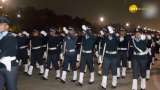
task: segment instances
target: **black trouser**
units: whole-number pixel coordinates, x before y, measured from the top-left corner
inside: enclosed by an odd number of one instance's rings
[[[37,65],[36,64],[37,61],[39,65],[43,65],[44,61],[43,60],[43,53],[41,49],[36,49],[38,50],[32,50],[31,53],[31,65],[33,66]]]
[[[3,88],[5,82],[7,90],[17,90],[17,79],[18,71],[18,67],[16,66],[13,67],[12,67],[10,72],[5,69],[6,68],[1,68],[0,71],[0,77],[1,79],[0,80],[2,79],[2,81],[0,81],[0,86],[0,90],[1,90],[1,88]]]
[[[133,57],[133,49],[134,51],[133,47],[130,47],[128,53],[128,60],[131,61],[132,61]]]
[[[2,90],[4,86],[4,78],[2,74],[0,72],[0,90]]]
[[[122,67],[127,67],[127,60],[128,62],[127,58],[128,60],[127,55],[127,51],[119,51],[118,53],[119,57],[118,55],[119,59],[117,62],[118,62],[118,67],[121,67],[121,61],[122,63]]]
[[[118,60],[117,55],[106,55],[104,56],[103,65],[103,75],[108,76],[109,74],[109,70],[112,69],[112,75],[115,76],[117,75],[117,58]]]
[[[135,55],[134,54],[133,61],[133,65],[132,63],[133,67],[133,79],[138,79],[140,75],[143,79],[144,78],[146,77],[146,71],[148,59],[148,56],[146,55],[141,56]]]
[[[48,55],[46,68],[49,69],[51,64],[53,64],[55,68],[55,70],[59,70],[60,68],[58,62],[59,57],[58,59],[59,55],[58,53],[51,54],[49,53]]]
[[[88,53],[82,53],[80,64],[80,72],[84,72],[85,68],[86,64],[87,65],[90,72],[94,72],[94,67],[93,58],[93,54],[92,53],[86,54]]]
[[[17,54],[17,58],[18,60],[22,60],[23,65],[24,64],[27,64],[28,63],[27,59],[29,58],[28,54],[27,49],[19,49]]]
[[[76,52],[71,53],[67,52],[68,53],[65,53],[64,57],[63,70],[63,71],[67,71],[68,69],[68,65],[70,64],[73,71],[76,71],[77,70],[76,63]]]
[[[149,70],[150,70],[150,66],[152,62],[152,55],[148,55],[148,60],[146,69]]]

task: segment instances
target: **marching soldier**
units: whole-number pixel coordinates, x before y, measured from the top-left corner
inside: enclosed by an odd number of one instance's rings
[[[84,31],[84,36],[82,38],[82,43],[81,47],[82,45],[81,49],[82,47],[81,51],[81,55],[80,68],[80,72],[79,79],[78,83],[79,81],[78,85],[82,86],[83,84],[84,73],[86,65],[87,65],[88,69],[89,69],[90,75],[89,84],[93,84],[94,82],[94,69],[93,54],[93,50],[95,42],[95,38],[92,34],[90,28],[84,25],[83,24],[82,28]]]
[[[134,38],[132,40],[132,44],[134,49],[133,52],[133,58],[132,63],[133,61],[132,65],[133,63],[133,79],[132,86],[132,90],[137,90],[138,88],[138,78],[141,77],[141,90],[146,90],[146,70],[148,59],[148,55],[147,57],[149,50],[147,47],[147,43],[146,36],[147,35],[143,34],[142,29],[136,29],[136,32]]]
[[[128,57],[126,56],[128,56],[128,52],[129,40],[129,36],[127,36],[125,29],[121,28],[120,32],[119,35],[120,33],[119,40],[118,54],[119,56],[118,64],[117,73],[117,78],[120,78],[121,76],[121,63],[122,65],[122,78],[125,78],[126,76],[127,65],[127,61]]]
[[[155,34],[155,60],[156,60],[160,59],[158,58],[159,56],[158,57],[159,53],[160,41],[160,36],[157,34]]]
[[[66,82],[66,79],[68,67],[70,65],[72,69],[73,73],[72,83],[73,81],[74,83],[77,79],[77,74],[76,59],[77,59],[76,54],[76,46],[77,38],[74,28],[70,27],[69,30],[65,27],[63,29],[66,35],[64,39],[64,52],[65,50],[64,56],[63,69],[61,78],[61,82],[64,83]]]
[[[47,60],[47,55],[46,51],[47,47],[47,38],[48,40],[47,36],[47,32],[42,30],[41,32],[40,32],[42,36],[41,35],[42,39],[42,43],[41,48],[43,55],[43,60],[45,63],[46,58]]]
[[[57,33],[55,29],[51,28],[50,27],[49,32],[47,44],[47,50],[48,48],[47,53],[47,60],[46,67],[43,77],[44,80],[48,80],[48,74],[50,69],[50,65],[53,65],[55,67],[56,73],[56,79],[60,79],[60,67],[58,62],[59,60],[59,56],[60,52],[59,51],[60,41],[61,39]]]
[[[9,32],[9,26],[10,22],[8,18],[6,17],[1,16],[0,19],[0,80],[2,80],[0,84],[1,84],[0,88],[3,88],[5,82],[7,90],[17,90],[17,83],[18,67],[18,61],[16,60],[17,48],[17,38],[12,34],[14,33]]]
[[[157,50],[156,46],[157,48],[156,43],[156,38],[154,33],[152,31],[151,35],[152,41],[152,49],[151,47],[152,55],[152,65],[154,65],[156,58],[156,48]]]
[[[28,69],[28,58],[29,58],[28,54],[28,50],[29,46],[28,48],[29,44],[29,35],[26,31],[22,31],[22,33],[19,33],[17,37],[18,45],[17,59],[18,59],[20,63],[21,61],[24,66],[24,73],[27,73]]]
[[[146,71],[146,79],[149,80],[150,78],[150,73],[152,72],[150,72],[152,61],[152,39],[150,34],[146,34],[147,44],[148,50],[149,48],[148,59]]]
[[[112,26],[108,26],[105,32],[107,33],[104,37],[105,43],[103,51],[103,60],[104,58],[103,63],[103,73],[101,85],[103,89],[104,87],[104,90],[107,86],[108,79],[110,67],[112,70],[112,87],[115,88],[116,88],[117,84],[117,66],[118,54],[117,47],[118,49],[119,42],[118,38],[114,32],[114,28]]]
[[[78,35],[77,44],[76,43],[77,48],[76,46],[77,56],[77,67],[78,69],[79,65],[81,57],[81,48],[82,36],[80,35]]]
[[[40,66],[39,70],[40,69],[39,75],[40,74],[41,76],[44,72],[43,59],[43,53],[41,48],[42,42],[42,37],[40,36],[40,32],[37,30],[33,30],[33,31],[30,43],[31,43],[30,46],[31,44],[30,48],[31,46],[31,63],[29,67],[29,69],[27,73],[29,76],[32,76],[33,69],[36,64],[37,61]]]
[[[103,57],[103,49],[105,41],[104,40],[104,36],[103,38],[104,32],[102,31],[104,30],[100,31],[100,35],[98,41],[99,39],[98,46],[98,56],[97,54],[98,58],[98,74],[101,75],[102,75],[102,71]]]
[[[128,57],[127,55],[128,59],[128,69],[131,69],[132,65],[132,61],[133,53],[133,46],[131,45],[132,39],[131,41],[132,37],[134,37],[132,33],[128,33],[129,39],[131,40],[129,40],[128,53]]]

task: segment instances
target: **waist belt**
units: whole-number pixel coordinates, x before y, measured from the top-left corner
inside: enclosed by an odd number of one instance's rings
[[[42,47],[38,46],[36,47],[32,47],[32,49],[37,50],[35,49],[40,49]]]
[[[117,54],[117,51],[106,51],[106,54]]]
[[[76,51],[74,50],[76,49],[69,49],[71,50],[66,50],[66,51],[71,53]]]
[[[82,50],[83,53],[92,53],[92,51],[90,50]]]
[[[138,53],[134,52],[133,55],[139,55],[137,56],[147,55],[148,53],[148,51],[146,51],[144,52]]]
[[[118,50],[120,50],[125,51],[129,49],[125,48],[118,48]]]
[[[41,47],[48,47],[46,45],[42,45]]]
[[[56,50],[58,48],[54,47],[52,48],[48,48],[48,50]]]
[[[23,46],[19,47],[19,49],[24,49],[28,47],[26,46]]]
[[[133,47],[133,45],[128,46],[131,47]]]

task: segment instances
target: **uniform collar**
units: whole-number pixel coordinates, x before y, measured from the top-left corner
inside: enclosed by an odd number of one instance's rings
[[[5,37],[8,33],[8,31],[3,31],[5,32],[0,32],[0,40],[2,40],[4,36]]]

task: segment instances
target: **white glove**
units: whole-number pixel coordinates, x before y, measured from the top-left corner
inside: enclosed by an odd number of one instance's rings
[[[80,62],[80,57],[81,57],[79,53],[77,56],[77,61]]]
[[[64,54],[62,53],[60,53],[60,59],[63,60],[64,60]]]
[[[151,40],[152,39],[151,35],[147,35],[148,40]]]
[[[104,33],[103,30],[102,32],[101,30],[100,33],[103,37]]]
[[[85,31],[87,31],[88,27],[86,25],[82,25],[82,29]]]
[[[43,58],[47,59],[47,53],[48,55],[47,51],[45,51],[43,57]]]
[[[31,55],[31,51],[29,49],[27,51],[29,57]]]
[[[67,35],[69,32],[66,27],[63,27],[63,30]]]
[[[151,48],[148,48],[149,55],[152,55]]]
[[[116,33],[116,36],[119,37],[120,36],[119,33]]]
[[[8,57],[4,57],[0,59],[0,63],[4,64],[8,72],[9,71],[10,73],[11,69],[11,62],[15,60],[16,58],[17,57],[13,57],[7,56]]]
[[[112,26],[108,26],[109,33],[112,34],[114,33],[114,28]]]
[[[47,36],[47,33],[45,31],[41,31],[40,33],[45,36]]]
[[[120,37],[120,42],[124,41],[124,37]]]
[[[146,37],[143,33],[141,36],[141,40],[145,40],[146,38]]]
[[[100,56],[99,55],[98,51],[95,52],[96,57]]]
[[[101,54],[98,58],[98,63],[101,64],[103,63],[102,55]]]
[[[25,36],[29,37],[29,33],[28,33],[25,31],[23,31],[22,34],[27,35]]]
[[[15,38],[17,35],[16,33],[12,33],[12,34]]]
[[[131,36],[132,39],[136,38],[134,37],[136,36]]]

